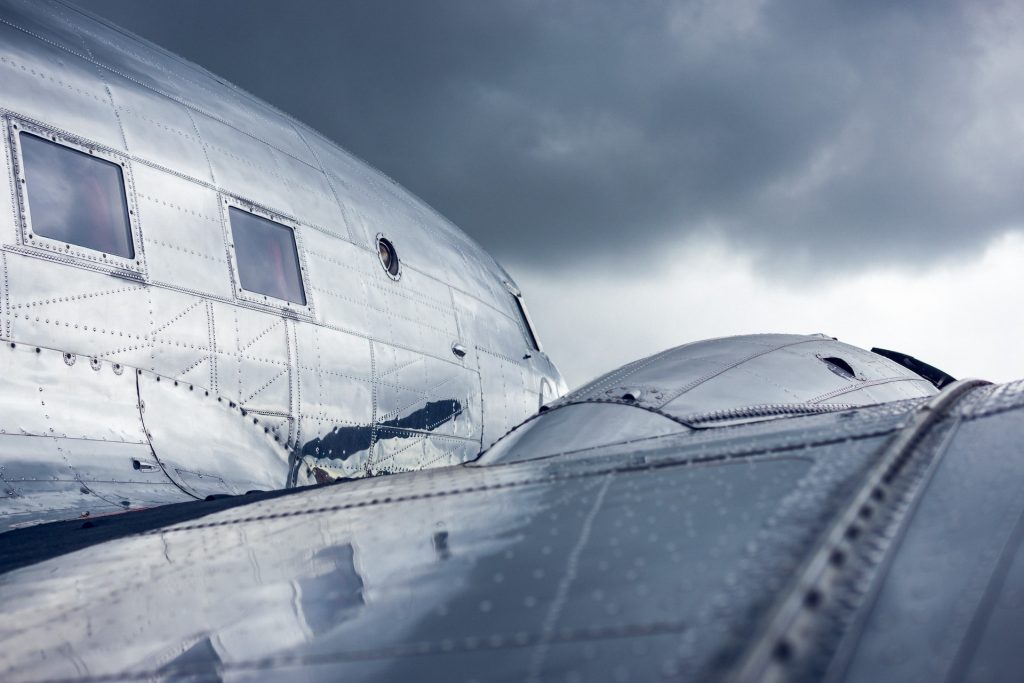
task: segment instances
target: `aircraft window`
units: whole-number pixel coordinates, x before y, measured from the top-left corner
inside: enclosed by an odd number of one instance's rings
[[[535,334],[531,323],[523,302],[521,296],[513,294],[513,298],[518,312],[529,341],[533,349],[537,351],[541,350],[539,342]]]
[[[119,165],[47,140],[38,136],[23,132],[19,134],[31,222],[32,234],[133,260],[135,256],[122,169]]]
[[[398,279],[400,270],[400,262],[396,251],[392,243],[387,239],[382,236],[378,235],[377,242],[379,259],[383,267],[390,277],[394,279]]]
[[[290,227],[230,206],[229,215],[240,284],[242,289],[302,305],[306,303],[294,233]]]

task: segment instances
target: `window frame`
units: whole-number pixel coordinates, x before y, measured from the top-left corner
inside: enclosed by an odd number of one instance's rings
[[[402,261],[398,254],[397,248],[394,246],[394,242],[382,232],[377,232],[374,244],[377,251],[378,260],[388,278],[394,281],[400,281],[402,273]],[[385,265],[383,260],[380,256],[380,246],[382,242],[386,245],[395,263],[395,271],[393,274],[389,267]]]
[[[288,315],[312,319],[314,315],[312,289],[310,285],[302,237],[302,224],[287,216],[254,203],[221,193],[221,205],[224,235],[231,272],[233,293],[236,299],[263,308]],[[230,213],[232,208],[289,228],[292,232],[298,262],[300,281],[306,303],[304,305],[288,300],[244,289],[242,285],[235,245],[235,240]]]
[[[521,292],[518,287],[513,284],[509,281],[505,280],[503,284],[512,297],[513,301],[513,307],[518,315],[521,331],[531,352],[543,354],[543,349],[532,320],[527,309]]]
[[[146,279],[145,255],[138,213],[136,194],[130,167],[130,159],[125,155],[48,127],[37,125],[12,117],[8,120],[8,137],[11,148],[18,209],[18,246],[30,253],[41,255],[47,252],[54,255],[57,260],[79,264],[112,273],[134,273],[140,279]],[[134,258],[129,258],[38,234],[33,229],[28,193],[28,182],[21,140],[22,133],[38,137],[53,144],[117,165],[121,171],[122,186],[127,207],[127,217]]]

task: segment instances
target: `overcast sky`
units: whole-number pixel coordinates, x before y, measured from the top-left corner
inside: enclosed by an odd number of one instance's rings
[[[78,0],[85,7],[213,71],[307,123],[381,169],[446,215],[489,250],[519,280],[547,350],[573,386],[634,358],[695,339],[745,332],[825,332],[857,345],[898,348],[958,375],[1004,380],[1024,377],[1024,11],[1018,2],[713,0],[694,2],[567,0],[366,0],[173,0]]]

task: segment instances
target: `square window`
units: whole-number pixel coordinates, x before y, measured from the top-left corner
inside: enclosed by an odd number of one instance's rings
[[[232,206],[228,209],[236,264],[241,288],[248,291],[305,306],[306,302],[299,259],[293,228]]]
[[[19,136],[27,201],[31,219],[31,236],[37,236],[131,260],[135,258],[132,231],[121,165],[22,131]]]

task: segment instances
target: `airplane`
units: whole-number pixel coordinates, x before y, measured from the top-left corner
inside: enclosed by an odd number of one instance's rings
[[[0,402],[0,680],[117,680],[762,681],[1019,680],[1024,536],[1024,384],[957,379],[903,352],[858,349],[825,335],[757,334],[688,343],[625,365],[571,392],[542,346],[513,277],[465,234],[391,180],[306,126],[196,66],[61,0],[0,0],[0,111],[5,129],[0,264],[3,269]]]
[[[121,31],[61,3],[12,2],[4,5],[2,69],[5,168],[0,202],[3,230],[3,375],[2,526],[133,509],[169,502],[460,463],[468,460],[542,405],[565,392],[565,382],[539,345],[516,282],[472,240],[408,192],[309,128],[160,49],[127,38]]]

